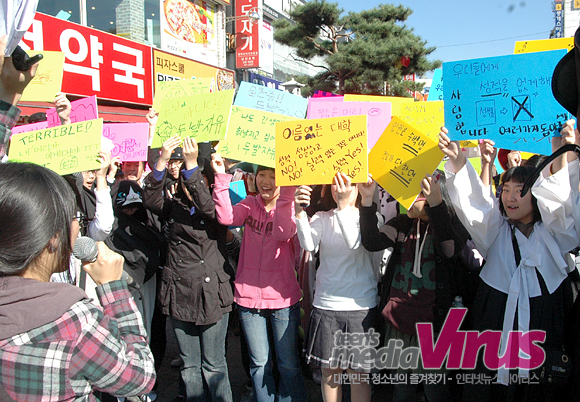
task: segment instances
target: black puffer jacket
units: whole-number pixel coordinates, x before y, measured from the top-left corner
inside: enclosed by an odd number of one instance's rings
[[[184,180],[182,171],[177,192],[171,200],[163,196],[165,177],[158,182],[152,173],[147,176],[144,187],[144,204],[146,208],[166,221],[169,226],[167,260],[163,271],[159,297],[163,313],[181,321],[192,322],[198,325],[209,325],[220,321],[223,314],[231,311],[233,300],[233,286],[234,272],[227,259],[226,246],[227,227],[219,224],[216,219],[214,201],[199,167],[193,173],[189,179]],[[191,200],[186,194],[182,186],[189,192]]]

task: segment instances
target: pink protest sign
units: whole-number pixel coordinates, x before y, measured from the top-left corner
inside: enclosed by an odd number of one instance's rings
[[[98,109],[95,95],[71,102],[71,113],[70,115],[71,123],[79,122],[96,119],[98,118]],[[52,127],[61,125],[60,119],[54,107],[47,110],[47,116],[48,126]]]
[[[103,136],[110,139],[115,146],[111,152],[111,157],[119,157],[121,161],[147,161],[147,155],[149,122],[144,123],[109,123],[103,125]]]
[[[328,118],[335,117],[361,115],[367,115],[367,146],[370,151],[391,121],[391,102],[344,102],[343,97],[320,97],[309,99],[308,111],[307,115],[309,119]]]
[[[45,121],[42,122],[34,123],[26,125],[17,126],[12,128],[11,131],[12,135],[17,134],[24,132],[28,132],[33,131],[40,130],[48,127],[48,123]]]

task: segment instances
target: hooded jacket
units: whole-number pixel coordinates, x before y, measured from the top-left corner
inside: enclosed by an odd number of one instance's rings
[[[121,396],[139,395],[149,392],[154,385],[155,375],[152,356],[147,344],[145,330],[132,297],[123,281],[114,281],[98,286],[97,291],[103,309],[91,303],[81,289],[65,283],[46,283],[18,276],[0,277],[0,377],[4,390],[16,401],[58,401],[67,400],[97,401],[92,392],[97,389]]]
[[[291,187],[281,187],[279,197],[274,208],[267,213],[262,196],[250,196],[232,207],[229,196],[229,186],[231,175],[223,173],[215,175],[216,180],[213,193],[218,221],[225,225],[244,226],[244,231],[235,282],[235,302],[243,307],[261,309],[279,309],[288,307],[300,301],[302,293],[298,283],[296,271],[297,257],[300,251],[296,235],[297,231],[293,205],[295,188]]]

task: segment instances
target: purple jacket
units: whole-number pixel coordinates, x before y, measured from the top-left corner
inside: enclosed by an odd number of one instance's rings
[[[234,301],[243,307],[261,309],[278,309],[288,307],[298,302],[302,296],[296,274],[296,258],[300,251],[296,241],[296,224],[294,214],[294,187],[282,187],[276,205],[270,212],[266,212],[263,200],[260,195],[250,196],[232,207],[229,196],[229,184],[232,176],[228,174],[216,174],[213,194],[218,222],[224,225],[245,226],[236,276]]]

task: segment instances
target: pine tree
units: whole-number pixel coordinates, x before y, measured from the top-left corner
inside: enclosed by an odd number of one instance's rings
[[[410,81],[403,81],[403,76],[414,74],[421,75],[440,66],[440,61],[431,62],[425,57],[434,51],[436,47],[428,47],[427,42],[414,34],[412,29],[403,24],[413,11],[403,6],[382,5],[366,11],[345,13],[337,4],[321,0],[314,0],[297,7],[289,13],[294,23],[287,20],[277,20],[274,25],[274,39],[295,49],[295,59],[313,65],[311,61],[314,56],[325,56],[326,66],[321,66],[325,70],[309,80],[310,88],[303,89],[303,93],[309,93],[316,89],[327,90],[333,82],[339,94],[350,93],[408,96],[407,90],[420,90],[423,85]]]

